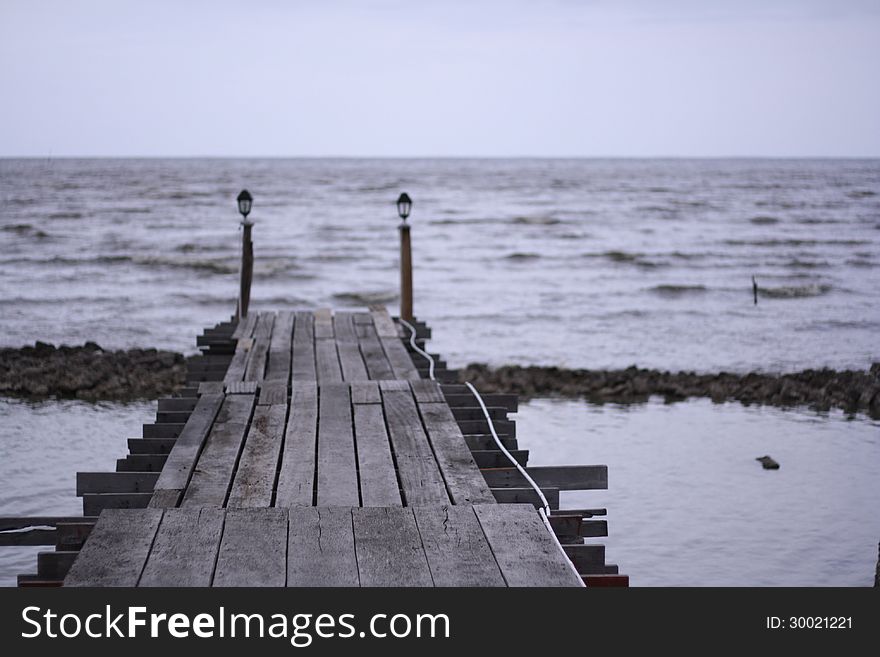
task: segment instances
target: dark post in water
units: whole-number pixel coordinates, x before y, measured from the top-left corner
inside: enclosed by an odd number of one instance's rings
[[[400,309],[400,317],[407,321],[413,321],[412,265],[410,231],[410,226],[405,222],[411,211],[412,202],[407,193],[402,193],[397,200],[398,213],[402,221],[399,227],[401,240],[400,245],[401,296]]]
[[[241,224],[243,228],[242,247],[242,260],[240,276],[240,290],[236,314],[236,322],[247,315],[249,303],[253,268],[253,246],[251,237],[253,223],[247,219],[252,205],[252,196],[245,188],[237,197],[238,208],[243,217]]]

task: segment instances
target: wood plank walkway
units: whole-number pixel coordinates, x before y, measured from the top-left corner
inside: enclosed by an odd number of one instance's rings
[[[456,385],[444,385],[421,377],[425,367],[409,352],[398,327],[383,307],[365,312],[304,311],[256,313],[206,339],[209,352],[188,399],[160,402],[156,425],[145,425],[144,435],[162,454],[131,453],[117,473],[78,473],[78,490],[88,516],[100,516],[70,557],[65,586],[576,586],[582,584],[569,559],[595,563],[597,551],[562,551],[535,510],[536,494],[499,454],[484,417],[474,412],[474,402]],[[556,509],[560,490],[606,487],[608,470],[602,465],[535,469],[530,470]],[[517,409],[515,396],[486,396],[505,443],[525,463],[529,452],[518,449],[507,411]],[[583,535],[599,535],[599,524],[584,530],[588,511],[553,517],[554,532],[578,544]],[[588,573],[606,574],[603,547],[601,563]],[[137,471],[142,464],[156,464],[156,471]]]

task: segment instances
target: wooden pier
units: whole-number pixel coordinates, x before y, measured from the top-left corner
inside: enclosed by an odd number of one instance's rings
[[[55,545],[55,550],[39,553],[36,574],[19,576],[19,586],[578,586],[627,585],[628,579],[605,561],[605,547],[590,540],[607,535],[604,509],[559,510],[559,491],[607,488],[606,466],[527,467],[550,504],[552,535],[537,511],[541,498],[497,446],[485,416],[474,396],[436,356],[436,381],[427,378],[428,362],[410,346],[410,331],[390,317],[383,307],[363,312],[252,312],[238,323],[221,323],[197,338],[202,355],[190,364],[187,387],[174,397],[159,400],[156,422],[143,426],[143,437],[128,440],[129,454],[117,461],[116,472],[77,472],[77,493],[83,500],[83,518],[0,518],[0,532],[15,529],[18,543]],[[530,451],[519,448],[515,423],[507,416],[518,409],[515,395],[484,395],[487,410],[502,443],[519,463],[526,467]],[[423,349],[431,330],[414,320],[417,347]]]

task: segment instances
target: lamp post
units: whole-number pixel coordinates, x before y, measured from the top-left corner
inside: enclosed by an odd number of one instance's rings
[[[400,317],[407,321],[413,321],[413,305],[412,268],[410,228],[406,221],[411,211],[412,201],[406,192],[400,194],[397,203],[398,214],[402,221],[399,227],[400,235],[401,298],[400,309]]]
[[[242,216],[241,225],[243,229],[242,248],[242,259],[240,275],[240,292],[236,312],[236,322],[247,316],[250,296],[250,291],[253,269],[253,246],[251,237],[253,222],[247,219],[251,210],[253,199],[250,193],[246,189],[241,191],[237,198],[238,209]]]

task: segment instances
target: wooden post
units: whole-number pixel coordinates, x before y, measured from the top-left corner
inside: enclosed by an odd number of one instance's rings
[[[253,223],[245,221],[242,222],[243,231],[242,250],[242,260],[240,276],[240,291],[236,316],[237,321],[247,316],[249,304],[251,283],[253,270],[253,246],[251,236]]]
[[[411,322],[413,319],[413,309],[412,266],[410,231],[410,227],[405,221],[400,224],[401,249],[400,254],[401,288],[400,318]]]

